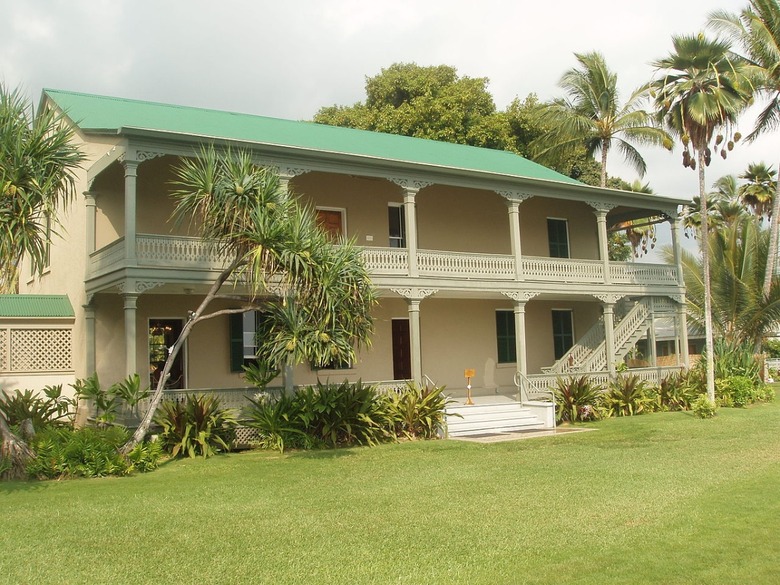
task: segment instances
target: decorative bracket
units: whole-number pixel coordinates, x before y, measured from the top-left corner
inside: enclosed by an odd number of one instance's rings
[[[432,182],[415,179],[392,177],[387,177],[390,181],[398,185],[404,189],[408,191],[418,191],[433,184]]]
[[[121,294],[141,294],[152,289],[163,286],[166,282],[158,281],[127,281],[117,284],[118,288]]]
[[[526,200],[532,198],[534,195],[530,193],[526,192],[511,190],[495,190],[496,193],[510,202],[514,202],[521,203]]]
[[[536,292],[526,291],[505,291],[501,293],[501,294],[517,302],[527,302],[539,295],[540,293]]]
[[[615,304],[626,295],[622,294],[616,293],[594,293],[591,295],[604,303],[611,304]]]
[[[609,202],[595,201],[587,201],[586,203],[593,208],[595,212],[602,212],[607,213],[619,205],[614,203]]]
[[[135,152],[135,157],[138,162],[142,162],[154,159],[155,158],[161,157],[166,155],[166,153],[153,151],[142,151],[140,150]]]
[[[276,168],[280,178],[284,179],[289,180],[295,177],[309,172],[309,169],[303,168],[278,165],[274,168]]]
[[[422,300],[438,292],[438,289],[403,288],[393,288],[390,290],[403,297],[412,300]]]

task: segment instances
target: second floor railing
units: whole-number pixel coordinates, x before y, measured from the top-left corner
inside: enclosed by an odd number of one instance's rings
[[[490,254],[425,250],[417,250],[418,275],[422,277],[511,281],[516,277],[514,256],[507,254]],[[220,270],[225,264],[225,260],[214,246],[198,238],[190,237],[138,234],[136,238],[136,255],[138,267],[166,267]],[[521,269],[522,279],[533,282],[578,283],[604,284],[604,263],[598,260],[556,258],[523,256]],[[611,282],[617,284],[674,285],[678,284],[676,267],[662,264],[644,264],[629,262],[611,262],[609,266]],[[361,251],[368,271],[374,276],[407,276],[409,272],[409,251],[403,248],[366,247]],[[104,274],[125,265],[125,241],[121,238],[90,254],[89,271],[91,276]]]

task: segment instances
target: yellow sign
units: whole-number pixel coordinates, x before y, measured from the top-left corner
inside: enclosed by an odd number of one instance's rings
[[[467,378],[472,378],[474,377],[476,373],[475,369],[465,369],[464,373],[464,377]]]

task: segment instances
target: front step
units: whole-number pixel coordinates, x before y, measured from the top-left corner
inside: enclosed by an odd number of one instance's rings
[[[451,406],[446,409],[448,433],[452,437],[525,430],[545,428],[543,422],[528,409],[517,402],[509,401],[499,403]],[[462,416],[452,416],[458,414]]]

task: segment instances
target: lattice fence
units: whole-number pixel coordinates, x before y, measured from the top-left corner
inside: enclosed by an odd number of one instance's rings
[[[0,328],[0,371],[17,372],[67,372],[73,370],[72,353],[72,330],[68,328],[24,328]]]

